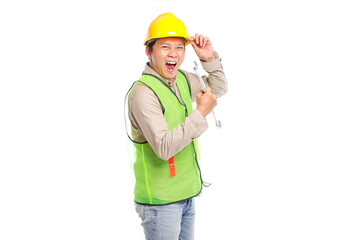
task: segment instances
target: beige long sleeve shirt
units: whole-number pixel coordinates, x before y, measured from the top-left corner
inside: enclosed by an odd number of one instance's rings
[[[206,119],[195,107],[193,112],[186,118],[185,122],[179,125],[171,131],[168,130],[167,126],[160,102],[152,90],[145,85],[141,84],[137,84],[133,88],[129,95],[128,100],[129,117],[131,124],[133,140],[137,142],[148,142],[151,146],[156,154],[163,160],[167,160],[173,156],[192,141],[198,137],[207,130],[208,126]],[[211,87],[213,94],[218,97],[224,95],[227,91],[227,81],[221,64],[221,60],[216,52],[214,52],[215,60],[208,62],[201,62],[203,68],[208,74],[208,76],[203,76],[206,85]],[[181,70],[186,76],[190,83],[192,102],[196,101],[196,96],[202,88],[198,77],[194,74]],[[144,73],[151,74],[157,77],[166,83],[171,88],[181,102],[182,100],[177,88],[176,79],[170,80],[164,78],[156,72],[146,63]]]

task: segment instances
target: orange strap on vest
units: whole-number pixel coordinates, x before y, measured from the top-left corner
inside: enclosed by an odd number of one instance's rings
[[[175,170],[174,157],[171,157],[168,161],[169,164],[170,176],[173,177],[176,175]]]

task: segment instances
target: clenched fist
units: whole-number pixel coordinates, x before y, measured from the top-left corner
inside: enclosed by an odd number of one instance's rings
[[[206,92],[202,91],[200,91],[196,97],[197,108],[201,114],[205,117],[210,113],[217,104],[217,100],[215,95],[212,94],[211,89],[209,86],[206,90]]]

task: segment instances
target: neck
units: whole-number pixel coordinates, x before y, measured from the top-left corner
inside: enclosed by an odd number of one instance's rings
[[[156,71],[156,70],[153,66],[151,62],[151,61],[147,63],[150,68],[164,79],[168,81],[173,81],[176,79],[176,75],[174,78],[167,78],[163,76],[163,75]]]

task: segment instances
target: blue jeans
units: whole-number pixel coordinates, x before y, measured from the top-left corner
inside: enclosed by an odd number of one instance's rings
[[[195,199],[191,198],[186,200],[171,204],[162,206],[158,206],[142,205],[135,203],[136,211],[143,222],[141,224],[144,230],[146,240],[194,240],[194,232],[195,210],[194,200]]]

